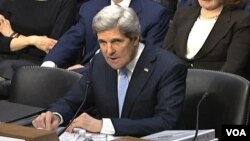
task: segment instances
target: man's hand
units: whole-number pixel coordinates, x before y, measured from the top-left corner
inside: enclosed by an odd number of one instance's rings
[[[49,111],[45,113],[43,113],[36,118],[36,119],[32,121],[33,126],[38,129],[42,129],[51,131],[55,131],[59,125],[60,121],[60,118],[56,115]]]
[[[83,68],[84,66],[80,64],[75,64],[77,65],[74,65],[70,67],[67,68],[67,70],[71,71],[77,69]]]
[[[92,117],[86,113],[84,113],[82,114],[74,120],[70,126],[68,127],[67,131],[69,132],[73,132],[73,129],[76,128],[82,128],[90,132],[99,133],[100,133],[100,132],[102,128],[102,120],[99,120]]]

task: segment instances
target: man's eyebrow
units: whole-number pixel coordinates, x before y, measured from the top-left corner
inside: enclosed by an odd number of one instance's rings
[[[97,40],[100,41],[104,42],[106,40],[100,39]]]
[[[123,41],[124,39],[119,38],[115,38],[110,41]]]

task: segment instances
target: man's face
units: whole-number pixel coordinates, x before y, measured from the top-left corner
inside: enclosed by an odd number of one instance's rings
[[[114,69],[119,69],[127,65],[135,56],[137,52],[139,41],[137,38],[131,39],[127,37],[119,31],[120,30],[116,27],[105,31],[99,32],[97,33],[97,37],[99,42],[101,51],[107,63]]]
[[[124,0],[113,0],[114,4],[115,2],[116,4],[121,2],[122,1]]]

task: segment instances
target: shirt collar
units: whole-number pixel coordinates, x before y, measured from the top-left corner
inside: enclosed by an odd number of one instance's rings
[[[124,0],[120,2],[119,5],[123,7],[129,7],[131,0]],[[114,2],[111,0],[111,5],[114,5]]]
[[[128,64],[126,65],[128,66],[126,66],[130,73],[134,73],[133,72],[138,61],[141,55],[143,50],[144,50],[145,45],[143,43],[139,43],[139,45],[137,53],[133,60]]]

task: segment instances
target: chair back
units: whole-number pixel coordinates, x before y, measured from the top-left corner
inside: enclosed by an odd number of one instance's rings
[[[201,103],[199,109],[199,129],[215,129],[216,137],[220,138],[222,125],[230,124],[235,125],[247,125],[249,121],[249,104],[250,106],[249,97],[249,81],[240,76],[234,74],[223,72],[207,70],[195,69],[189,69],[188,72],[186,81],[187,83],[186,91],[186,95],[183,114],[180,118],[180,120],[177,125],[177,129],[189,129],[193,130],[196,129],[196,123],[197,105],[200,100],[205,93],[208,93],[208,95]]]
[[[80,79],[82,75],[78,73],[73,72],[62,69],[56,68],[52,68],[36,66],[26,66],[21,68],[17,71],[13,77],[11,85],[10,96],[9,101],[12,102],[28,105],[44,108],[47,108],[50,104],[66,94],[68,90],[72,87],[72,85]]]

